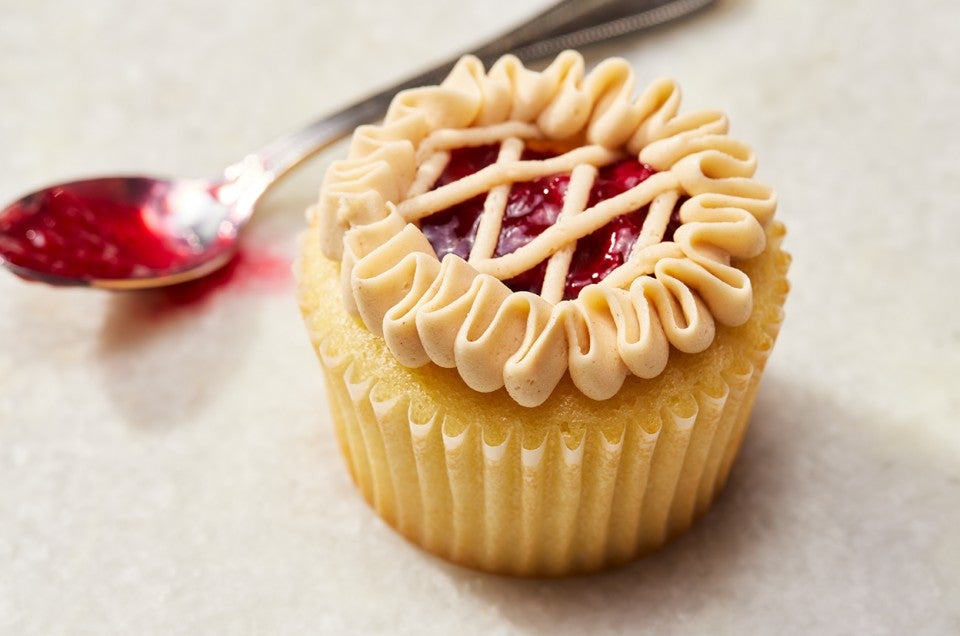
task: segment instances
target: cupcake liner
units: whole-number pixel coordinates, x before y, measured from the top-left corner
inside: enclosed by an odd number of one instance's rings
[[[472,424],[455,431],[439,411],[424,419],[412,416],[407,396],[390,394],[372,377],[363,377],[350,353],[339,352],[322,342],[319,349],[326,376],[337,436],[354,480],[371,506],[404,536],[439,556],[473,568],[506,574],[552,576],[593,571],[630,560],[656,549],[687,528],[704,512],[726,480],[744,433],[759,379],[758,366],[745,358],[727,368],[712,391],[701,390],[669,408],[664,408],[653,433],[638,423],[626,424],[616,442],[597,431],[588,431],[578,440],[569,440],[555,427],[533,446],[522,434],[512,433],[496,444],[485,441],[482,426]]]

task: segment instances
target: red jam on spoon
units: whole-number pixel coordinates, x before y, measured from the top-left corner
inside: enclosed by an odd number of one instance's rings
[[[168,274],[196,265],[200,251],[190,240],[190,232],[182,235],[169,226],[164,206],[170,192],[147,192],[158,187],[157,183],[148,179],[117,178],[69,183],[22,198],[0,213],[0,261],[6,262],[14,271],[29,278],[32,271],[69,281],[116,280]],[[216,193],[196,191],[194,201],[206,197],[213,201]],[[154,205],[144,205],[145,200],[152,201]],[[203,260],[210,258],[207,250]]]
[[[508,254],[528,243],[558,220],[569,181],[569,174],[559,174],[513,185],[509,194],[495,256]],[[614,219],[591,235],[578,240],[567,277],[564,294],[565,299],[575,299],[583,287],[598,282],[626,261],[642,227],[650,206],[644,206]],[[449,252],[466,259],[473,244],[486,196],[480,195],[469,200],[420,220],[420,228],[441,259]],[[634,159],[624,159],[600,168],[590,194],[588,207],[613,197],[634,187],[656,173],[654,169]],[[436,188],[478,171],[496,161],[498,145],[453,150],[448,165],[434,186]],[[546,268],[545,260],[534,268],[504,282],[514,291],[540,292]],[[663,239],[669,242],[680,223],[675,209]],[[554,155],[527,150],[522,159],[542,159]]]

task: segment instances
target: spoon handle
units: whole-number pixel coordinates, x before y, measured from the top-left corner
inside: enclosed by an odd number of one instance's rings
[[[675,20],[712,4],[716,0],[562,0],[518,26],[469,52],[488,65],[503,54],[512,53],[525,63],[548,57],[568,48],[575,48],[645,30]],[[302,129],[279,138],[246,158],[241,164],[258,166],[263,189],[303,160],[347,135],[358,126],[381,119],[395,94],[404,89],[439,83],[449,72],[461,55],[457,56],[415,76],[411,77],[316,121]]]

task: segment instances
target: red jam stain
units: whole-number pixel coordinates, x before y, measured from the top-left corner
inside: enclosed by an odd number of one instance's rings
[[[528,243],[557,221],[569,183],[569,174],[559,174],[513,185],[509,194],[495,256],[508,254]],[[583,287],[598,282],[625,262],[641,230],[648,211],[648,205],[616,218],[592,234],[579,240],[572,259],[565,286],[564,299],[574,299]],[[441,259],[449,252],[466,259],[472,247],[485,197],[481,195],[421,220],[421,229]],[[600,168],[589,197],[589,206],[618,195],[641,183],[655,173],[654,169],[634,159],[625,159]],[[453,150],[448,166],[435,184],[435,188],[473,173],[495,162],[498,145]],[[514,291],[540,292],[546,268],[545,262],[505,282]],[[663,240],[671,240],[680,220],[675,209]],[[526,151],[522,159],[544,159],[552,154]]]
[[[241,247],[231,260],[221,268],[204,277],[183,283],[153,290],[162,304],[170,308],[177,308],[200,305],[221,291],[230,290],[249,292],[286,292],[293,282],[291,259],[268,251]]]
[[[153,272],[161,273],[190,263],[195,254],[186,242],[171,236],[162,229],[160,218],[134,203],[142,198],[149,181],[116,179],[98,183],[78,182],[28,196],[8,207],[0,216],[0,258],[12,265],[66,279],[121,279]]]

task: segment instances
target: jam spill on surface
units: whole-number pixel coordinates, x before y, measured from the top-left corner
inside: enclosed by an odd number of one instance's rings
[[[530,182],[516,183],[511,187],[494,256],[509,254],[530,242],[558,219],[570,179],[569,174],[558,174],[540,178]],[[565,299],[575,298],[583,287],[600,281],[625,262],[641,230],[648,211],[648,205],[615,218],[594,233],[578,240],[567,276],[564,294]],[[441,259],[449,252],[466,259],[473,244],[486,195],[478,196],[421,220],[421,229]],[[655,173],[654,169],[634,159],[624,159],[599,169],[589,197],[588,207],[613,197],[634,187]],[[434,186],[436,188],[478,171],[496,161],[499,145],[453,150],[447,167]],[[547,264],[546,260],[504,283],[514,291],[540,292]],[[680,220],[675,209],[663,240],[671,240]],[[542,159],[553,155],[545,153],[526,151],[522,159]]]
[[[290,258],[279,253],[261,248],[255,249],[241,245],[236,254],[226,265],[206,276],[178,284],[153,290],[153,295],[163,301],[160,305],[170,308],[199,306],[220,292],[226,290],[258,293],[287,293],[293,282],[292,263]]]
[[[120,279],[177,270],[192,263],[196,253],[187,241],[173,236],[162,226],[163,220],[146,208],[138,207],[134,201],[141,200],[140,181],[117,179],[111,192],[104,198],[102,184],[93,189],[85,182],[77,182],[25,197],[4,210],[0,217],[0,258],[14,267],[43,273],[69,280]]]

